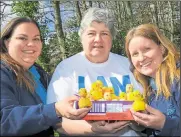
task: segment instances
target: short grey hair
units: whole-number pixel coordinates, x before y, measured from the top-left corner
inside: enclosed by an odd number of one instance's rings
[[[93,7],[95,8],[90,8],[85,12],[82,20],[80,26],[79,31],[78,33],[81,38],[81,36],[82,34],[85,29],[90,26],[93,21],[95,21],[99,23],[103,23],[107,26],[110,31],[112,38],[114,38],[116,36],[115,21],[114,15],[112,14],[110,10],[106,9],[97,8]]]

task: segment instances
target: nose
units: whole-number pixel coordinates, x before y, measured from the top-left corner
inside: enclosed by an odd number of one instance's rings
[[[101,40],[101,35],[100,34],[96,34],[94,41],[96,42],[100,42]]]
[[[34,46],[35,44],[33,40],[29,40],[27,44],[27,46]]]
[[[139,58],[138,56],[139,61],[143,61],[145,58],[146,57],[142,54],[139,54]]]

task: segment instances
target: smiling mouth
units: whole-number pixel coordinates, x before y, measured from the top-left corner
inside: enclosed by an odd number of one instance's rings
[[[104,47],[102,46],[93,46],[93,48],[98,49],[102,49]]]
[[[143,67],[146,67],[150,65],[151,64],[151,60],[150,62],[148,62],[144,64],[139,64]]]
[[[30,54],[32,54],[36,52],[32,50],[31,50],[24,50],[23,53]]]

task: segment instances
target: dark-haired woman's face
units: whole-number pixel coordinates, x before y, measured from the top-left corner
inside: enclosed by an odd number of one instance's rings
[[[39,30],[35,24],[31,23],[21,23],[15,28],[12,35],[10,39],[5,42],[7,48],[10,56],[24,67],[28,69],[28,68],[32,66],[39,56],[41,52],[42,48],[42,43]]]

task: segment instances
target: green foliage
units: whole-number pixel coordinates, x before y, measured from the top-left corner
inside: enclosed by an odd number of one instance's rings
[[[38,9],[39,9],[38,5],[39,7],[39,2],[37,1],[13,1],[12,7],[12,11],[14,12],[19,16],[27,16],[31,18],[35,18],[36,16],[34,15],[38,14]]]
[[[66,56],[69,57],[76,54],[77,53],[81,51],[82,51],[82,47],[80,42],[79,37],[77,32],[74,31],[70,33],[69,34],[66,38],[66,42],[65,47],[66,45],[65,49],[66,47]]]
[[[157,25],[167,37],[173,41],[178,48],[180,44],[180,33],[179,29],[180,25],[180,13],[179,2],[157,1],[104,1],[98,3],[98,1],[91,1],[93,6],[96,7],[100,6],[107,9],[111,9],[116,17],[116,21],[115,25],[118,31],[116,38],[113,41],[111,52],[119,54],[125,56],[125,51],[124,47],[125,43],[125,37],[128,31],[133,27],[146,23],[152,23]],[[37,20],[41,27],[41,31],[42,35],[45,40],[46,44],[43,45],[42,53],[37,62],[47,71],[52,73],[59,62],[62,61],[62,56],[60,51],[61,41],[59,44],[56,32],[50,35],[49,32],[47,23],[50,21],[55,25],[55,16],[54,9],[52,9],[51,4],[46,7],[46,13],[50,13],[48,17],[43,13],[45,12],[40,12],[39,7],[40,6],[38,1],[13,1],[13,7],[12,5],[13,12],[20,16],[28,16],[33,18]],[[75,2],[73,1],[62,1],[60,4],[61,16],[64,36],[65,42],[65,57],[69,57],[81,51],[82,51],[82,46],[77,32],[79,27],[78,18],[79,13],[77,12]],[[79,1],[79,8],[83,16],[83,11],[90,6],[88,1]],[[51,18],[48,21],[47,18]]]

